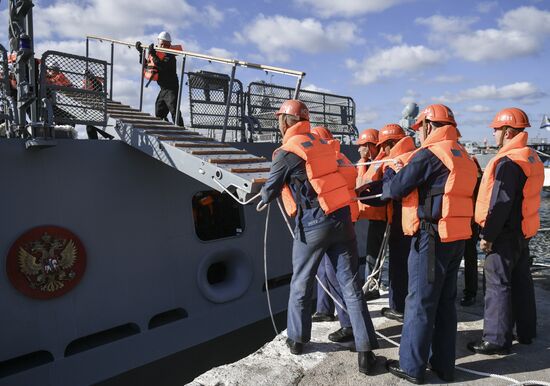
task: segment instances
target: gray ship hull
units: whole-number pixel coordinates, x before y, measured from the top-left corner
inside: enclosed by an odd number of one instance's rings
[[[2,269],[0,284],[1,305],[0,385],[89,385],[193,347],[269,317],[264,288],[263,247],[265,212],[257,213],[253,205],[243,207],[244,227],[238,236],[202,242],[195,232],[191,201],[196,192],[211,189],[192,178],[119,141],[86,141],[58,140],[56,147],[26,150],[23,140],[0,141],[0,175],[5,186],[1,203],[0,248],[4,267],[9,248],[19,236],[34,226],[53,225],[70,229],[83,242],[87,255],[87,268],[80,283],[71,291],[61,297],[45,300],[32,299],[19,292],[10,284],[6,271]],[[286,310],[291,269],[291,240],[281,216],[274,209],[270,218],[268,245],[268,276],[274,287],[270,292],[274,314]],[[224,274],[212,283],[208,276],[213,264],[224,265]],[[275,144],[248,144],[259,153],[271,154]]]

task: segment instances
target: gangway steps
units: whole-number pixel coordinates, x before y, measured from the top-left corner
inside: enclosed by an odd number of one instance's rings
[[[185,129],[116,101],[107,101],[107,113],[110,118],[116,121],[115,130],[121,139],[127,143],[217,190],[222,191],[226,188],[245,200],[258,192],[262,184],[266,181],[271,164],[268,159],[248,153],[246,150],[238,149],[230,145],[202,135],[198,132]]]

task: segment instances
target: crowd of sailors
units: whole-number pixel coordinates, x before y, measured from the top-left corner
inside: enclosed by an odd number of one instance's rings
[[[279,128],[283,137],[282,144],[274,153],[269,177],[261,192],[262,203],[268,203],[280,197],[288,215],[295,218],[292,258],[293,269],[288,306],[287,343],[291,353],[299,355],[311,338],[313,293],[316,274],[332,296],[320,288],[314,321],[334,320],[334,305],[331,299],[338,299],[336,309],[341,328],[328,336],[334,342],[354,341],[359,371],[368,375],[373,374],[377,360],[373,351],[379,346],[366,301],[380,297],[376,289],[363,293],[354,223],[360,218],[368,221],[366,273],[367,278],[381,256],[380,247],[387,242],[389,249],[389,307],[382,309],[383,316],[403,323],[398,360],[387,360],[386,367],[393,375],[417,384],[423,383],[426,369],[430,368],[443,381],[454,380],[457,322],[457,275],[462,257],[466,259],[466,290],[460,303],[466,306],[473,304],[477,289],[477,240],[485,258],[485,303],[483,336],[467,345],[471,351],[488,355],[509,353],[514,339],[521,344],[530,344],[536,335],[536,315],[534,289],[530,269],[528,242],[538,231],[540,198],[544,176],[543,165],[536,153],[527,146],[528,116],[519,108],[506,108],[499,112],[490,124],[500,150],[482,172],[478,163],[459,142],[460,134],[451,108],[440,104],[429,105],[420,113],[412,127],[417,133],[420,146],[397,124],[388,124],[379,130],[370,128],[361,132],[357,141],[360,159],[356,167],[340,150],[340,143],[323,127],[310,128],[308,107],[300,100],[286,100],[277,112]]]

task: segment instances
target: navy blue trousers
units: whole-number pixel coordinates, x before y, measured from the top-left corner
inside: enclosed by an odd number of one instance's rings
[[[408,291],[408,259],[411,246],[411,236],[404,236],[400,223],[395,225],[392,221],[388,243],[389,243],[389,260],[388,264],[389,278],[389,307],[403,314],[405,308],[405,301]]]
[[[399,354],[400,367],[408,374],[415,377],[423,377],[428,363],[447,377],[454,375],[457,320],[456,307],[455,303],[457,292],[457,274],[464,249],[464,241],[457,241],[446,243],[441,242],[436,232],[435,239],[435,277],[433,283],[428,283],[428,244],[429,236],[426,231],[421,230],[412,238],[408,264],[409,271],[408,278],[408,294],[406,298],[405,315]]]
[[[317,274],[320,280],[330,293],[339,303],[345,307],[345,303],[339,283],[336,274],[334,267],[331,262],[330,258],[326,255],[324,255],[318,269]],[[351,328],[351,322],[348,314],[337,304],[335,304],[333,300],[317,282],[317,303],[316,312],[331,315],[335,314],[334,313],[335,308],[341,327]]]
[[[338,283],[339,283],[354,333],[356,351],[368,351],[378,348],[377,338],[375,332],[362,291],[361,284],[357,274],[358,264],[358,254],[354,228],[350,219],[346,221],[335,221],[321,227],[305,231],[293,241],[293,273],[290,286],[287,323],[287,334],[290,339],[303,343],[309,342],[311,337],[311,310],[313,287],[316,273],[322,257],[326,254],[335,270]]]
[[[510,347],[512,343],[513,329],[515,324],[518,339],[533,339],[536,335],[536,308],[533,282],[530,270],[528,241],[521,235],[509,236],[496,238],[492,248],[493,252],[486,257],[485,264],[486,291],[485,296],[484,328],[483,339],[491,343],[501,346]]]

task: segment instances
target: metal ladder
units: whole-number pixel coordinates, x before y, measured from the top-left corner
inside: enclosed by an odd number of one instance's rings
[[[271,162],[265,158],[253,155],[244,150],[238,149],[227,144],[205,136],[193,131],[187,130],[116,101],[107,101],[107,113],[110,119],[115,120],[115,124],[113,129],[116,136],[131,146],[173,167],[191,177],[221,192],[226,190],[237,196],[240,200],[245,201],[256,195],[267,178],[270,168]]]

